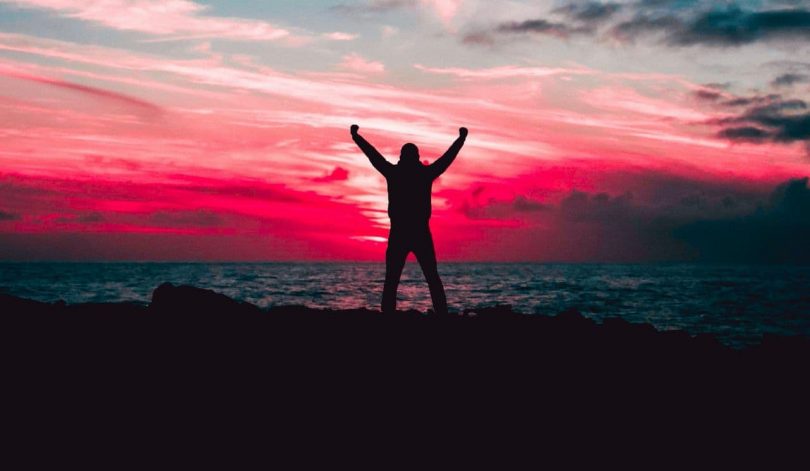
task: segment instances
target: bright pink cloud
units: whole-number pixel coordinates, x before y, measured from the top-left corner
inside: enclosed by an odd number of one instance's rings
[[[547,77],[557,75],[571,75],[594,74],[595,72],[583,67],[573,68],[537,67],[504,66],[491,68],[477,69],[450,67],[429,67],[419,64],[415,64],[414,67],[419,70],[425,72],[435,74],[452,76],[463,79],[487,79],[492,80],[510,78],[536,78]]]
[[[330,40],[335,41],[351,41],[358,38],[357,34],[342,32],[337,32],[326,33],[322,35],[322,36]]]
[[[79,2],[68,0],[0,0],[20,7],[45,9],[57,12],[65,16],[98,23],[113,29],[136,31],[156,35],[172,35],[185,38],[203,38],[212,37],[242,40],[278,40],[289,36],[291,32],[262,21],[234,18],[224,18],[205,15],[206,7],[197,3],[187,0],[87,0]]]
[[[348,70],[366,74],[377,74],[385,72],[385,67],[383,63],[376,61],[371,61],[364,58],[358,54],[354,53],[344,56],[340,66]]]

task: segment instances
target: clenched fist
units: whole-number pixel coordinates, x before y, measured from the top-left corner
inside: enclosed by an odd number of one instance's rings
[[[359,129],[359,126],[355,124],[353,124],[352,126],[351,124],[350,131],[352,136],[356,135]]]
[[[460,128],[459,129],[459,133],[460,137],[466,138],[466,137],[468,133],[468,129],[466,127],[462,127]]]

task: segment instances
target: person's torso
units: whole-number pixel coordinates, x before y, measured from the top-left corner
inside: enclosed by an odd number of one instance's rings
[[[392,223],[414,224],[427,223],[431,215],[431,201],[432,179],[429,174],[427,167],[420,164],[406,167],[398,165],[394,166],[387,178],[388,194],[388,213]]]

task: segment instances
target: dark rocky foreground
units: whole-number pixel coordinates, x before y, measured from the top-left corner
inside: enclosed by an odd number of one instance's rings
[[[683,332],[657,332],[653,327],[612,319],[598,325],[571,310],[552,317],[514,313],[510,307],[496,307],[439,319],[411,311],[388,316],[369,310],[317,310],[304,307],[277,307],[265,310],[207,290],[165,284],[156,289],[149,307],[132,304],[49,304],[0,295],[4,391],[13,410],[23,414],[18,426],[27,433],[58,430],[61,434],[75,433],[76,424],[90,424],[97,431],[121,432],[122,423],[129,433],[147,426],[149,436],[169,434],[179,426],[185,431],[255,427],[295,436],[351,439],[350,430],[360,429],[366,445],[384,446],[396,434],[416,430],[419,443],[448,446],[448,438],[492,444],[493,436],[514,435],[513,446],[522,447],[540,429],[580,439],[611,436],[619,425],[636,431],[633,440],[660,439],[660,433],[687,430],[691,438],[733,433],[747,434],[784,429],[785,424],[800,421],[809,408],[810,339],[766,336],[761,345],[740,351],[725,347],[708,334],[692,337]]]
[[[737,350],[724,346],[711,334],[690,335],[683,331],[658,331],[650,324],[632,324],[619,318],[610,318],[600,325],[572,309],[554,316],[524,315],[505,305],[438,317],[416,311],[406,311],[388,316],[369,309],[336,310],[308,308],[304,306],[285,306],[262,309],[252,304],[235,300],[210,290],[165,283],[155,290],[149,306],[133,303],[89,303],[69,305],[62,302],[46,303],[0,294],[1,321],[11,342],[27,339],[45,349],[95,345],[116,351],[131,348],[137,350],[148,340],[154,348],[177,346],[215,350],[228,346],[232,348],[273,348],[273,344],[306,349],[317,355],[329,350],[333,355],[350,354],[362,346],[370,361],[374,353],[403,354],[441,358],[442,352],[455,351],[463,356],[507,360],[518,363],[542,360],[537,354],[566,354],[563,363],[580,359],[595,363],[621,357],[623,367],[662,361],[661,366],[692,364],[697,367],[717,362],[729,367],[761,365],[789,367],[810,360],[810,337],[765,335],[761,344],[744,350]],[[170,345],[163,345],[159,340],[170,340]]]

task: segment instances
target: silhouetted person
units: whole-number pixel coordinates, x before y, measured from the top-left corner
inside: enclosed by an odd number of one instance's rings
[[[401,275],[408,253],[413,251],[428,283],[434,310],[438,314],[447,314],[447,304],[443,286],[437,270],[437,261],[429,223],[431,212],[431,193],[433,181],[449,167],[464,144],[468,131],[463,127],[459,129],[459,137],[442,156],[430,165],[423,165],[420,161],[419,151],[416,145],[409,143],[402,146],[399,162],[395,165],[389,162],[370,144],[358,132],[359,126],[351,125],[351,137],[369,159],[372,165],[386,178],[388,191],[388,212],[391,223],[386,258],[386,272],[381,307],[383,313],[396,312],[396,294]]]

